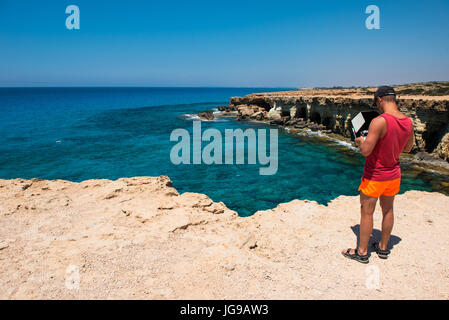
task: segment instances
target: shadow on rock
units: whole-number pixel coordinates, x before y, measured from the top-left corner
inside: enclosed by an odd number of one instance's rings
[[[378,242],[381,240],[381,231],[377,229],[373,229],[372,235],[371,235],[368,247],[369,252],[373,252],[374,251],[373,247],[373,243]],[[402,239],[399,237],[392,234],[390,237],[387,247],[391,251],[395,245],[399,244],[399,243]],[[359,246],[360,236],[360,225],[358,224],[356,225],[351,227],[352,231],[356,235],[357,239],[357,247]]]

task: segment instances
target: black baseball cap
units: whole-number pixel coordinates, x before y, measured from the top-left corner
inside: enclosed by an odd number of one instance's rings
[[[378,88],[374,95],[373,107],[374,106],[376,106],[376,102],[378,97],[383,97],[389,95],[397,96],[396,95],[395,91],[392,87],[388,86],[382,86]]]

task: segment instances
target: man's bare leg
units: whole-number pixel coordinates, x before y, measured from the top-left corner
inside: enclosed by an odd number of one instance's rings
[[[373,216],[375,208],[377,202],[377,198],[369,197],[360,192],[361,213],[360,228],[360,239],[359,244],[358,251],[360,255],[366,255],[368,252],[368,246],[370,238],[372,233],[373,227]]]
[[[382,209],[383,216],[382,223],[382,233],[381,240],[378,247],[382,250],[387,250],[388,243],[392,230],[394,222],[394,216],[393,209],[394,197],[380,196],[380,205]]]
[[[360,193],[361,212],[360,229],[360,239],[358,249],[358,253],[363,256],[368,253],[368,246],[370,237],[372,233],[373,227],[373,216],[375,208],[377,202],[377,198],[368,197],[361,192]],[[343,254],[347,253],[351,254],[355,254],[355,250],[353,249],[350,250],[346,249],[342,251]]]

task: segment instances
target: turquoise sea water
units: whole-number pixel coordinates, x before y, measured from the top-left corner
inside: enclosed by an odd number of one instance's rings
[[[226,104],[231,96],[240,96],[255,92],[277,91],[281,89],[257,88],[0,88],[0,178],[27,178],[64,179],[75,181],[97,178],[116,179],[122,177],[168,175],[179,192],[194,192],[205,193],[215,201],[221,201],[244,217],[258,210],[272,208],[280,203],[296,199],[309,199],[324,204],[341,195],[356,195],[363,167],[363,157],[357,152],[335,141],[323,141],[314,136],[291,134],[283,130],[279,130],[279,166],[276,176],[259,176],[259,165],[173,165],[170,160],[170,150],[175,143],[168,140],[173,129],[182,128],[192,131],[192,117],[185,116]],[[448,177],[413,170],[404,164],[402,192],[411,189],[432,191],[440,189],[438,182]],[[226,129],[269,128],[266,124],[239,122],[229,118],[223,118],[216,121],[202,121],[202,129],[215,128],[222,132]]]

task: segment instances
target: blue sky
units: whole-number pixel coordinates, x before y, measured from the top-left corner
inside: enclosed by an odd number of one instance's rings
[[[251,86],[290,87],[335,86],[393,84],[437,80],[449,80],[449,1],[356,0],[328,1],[251,1],[217,0],[199,1],[95,1],[91,0],[45,1],[0,0],[0,86]],[[365,26],[365,7],[375,3],[380,9],[381,30],[368,30]],[[72,3],[80,7],[80,30],[67,30],[65,26],[66,17],[65,8]]]

